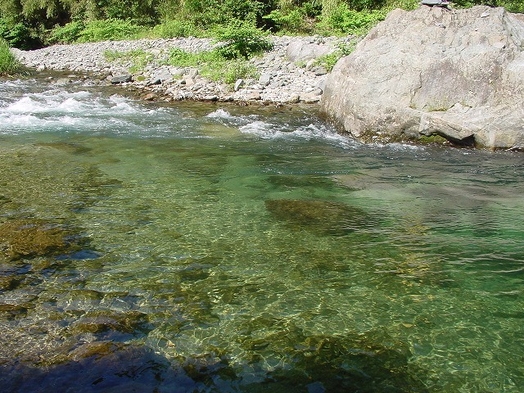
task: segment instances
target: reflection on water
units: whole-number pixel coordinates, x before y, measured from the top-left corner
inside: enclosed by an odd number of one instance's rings
[[[10,391],[50,391],[58,384],[80,391],[135,391],[452,392],[520,392],[524,388],[522,323],[524,256],[522,219],[524,160],[521,154],[398,145],[364,146],[336,134],[307,110],[299,109],[144,104],[78,84],[62,88],[42,81],[11,81],[0,84],[0,328],[0,381]]]

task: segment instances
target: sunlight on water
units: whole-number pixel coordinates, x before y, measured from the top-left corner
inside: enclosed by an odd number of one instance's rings
[[[88,386],[85,391],[101,391],[130,381],[166,391],[429,392],[521,392],[524,388],[523,292],[524,254],[522,222],[524,159],[521,154],[400,145],[362,145],[336,133],[314,115],[312,109],[269,108],[187,104],[172,106],[139,102],[85,85],[58,86],[42,81],[11,81],[0,84],[0,208],[0,323],[4,333],[0,339],[1,381],[13,391],[29,391],[36,386],[51,386],[58,376],[67,384]]]

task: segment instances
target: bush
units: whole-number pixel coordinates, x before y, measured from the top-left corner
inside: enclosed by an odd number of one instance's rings
[[[0,39],[4,40],[12,47],[23,49],[31,49],[35,47],[40,46],[39,40],[35,38],[30,28],[25,24],[21,22],[15,22],[5,18],[0,18]]]
[[[97,2],[99,7],[103,5],[104,16],[109,19],[120,20],[133,20],[138,21],[142,25],[151,25],[158,21],[158,1],[152,0],[112,0],[103,2],[101,0]]]
[[[505,0],[507,1],[502,2],[504,7],[509,11],[511,12],[518,13],[524,13],[524,3],[520,0]]]
[[[197,37],[203,35],[200,29],[190,22],[186,21],[174,20],[168,20],[170,21],[165,21],[159,25],[155,26],[152,31],[152,35],[155,37],[164,38],[188,37],[192,36]]]
[[[0,38],[0,74],[11,74],[15,72],[19,69],[20,65],[14,56],[11,52],[8,43],[4,40]]]
[[[503,7],[507,9],[508,11],[516,13],[524,13],[524,3],[520,0],[454,0],[453,4],[460,7],[470,7],[476,5],[487,5],[492,6]]]
[[[51,44],[57,43],[66,44],[73,43],[79,40],[81,34],[84,29],[84,24],[79,21],[74,21],[62,26],[57,26],[51,30],[48,40]]]
[[[80,33],[78,39],[79,42],[93,42],[111,40],[123,40],[136,38],[140,33],[144,31],[143,27],[137,25],[132,22],[127,20],[111,19],[105,20],[97,20],[87,23],[84,29]]]
[[[219,14],[225,16],[221,23],[228,24],[235,20],[239,21],[243,21],[252,25],[255,26],[257,21],[263,16],[265,7],[264,3],[254,0],[223,0],[219,2]]]
[[[160,13],[164,19],[174,19],[183,20],[201,28],[209,30],[217,26],[227,25],[235,21],[241,21],[256,26],[263,21],[262,16],[270,12],[272,8],[272,2],[265,0],[260,1],[256,0],[184,0],[172,5],[175,0],[166,0],[166,4],[159,7]]]
[[[388,0],[385,6],[386,10],[392,10],[398,8],[405,10],[412,10],[416,9],[420,7],[420,1],[418,0]]]
[[[217,40],[223,44],[214,50],[195,53],[191,53],[175,48],[171,50],[168,60],[168,64],[180,67],[196,67],[200,68],[201,74],[211,80],[224,82],[230,84],[241,78],[252,78],[256,77],[256,68],[247,61],[252,56],[265,50],[269,50],[272,46],[263,32],[249,24],[237,22],[228,26],[217,28],[215,34]]]
[[[248,59],[254,55],[272,48],[272,44],[266,37],[265,33],[253,26],[246,23],[236,22],[224,27],[220,27],[215,30],[215,35],[218,41],[224,44],[215,50],[226,59],[234,59],[241,58]]]
[[[333,32],[339,34],[362,35],[364,34],[377,23],[385,18],[386,14],[385,10],[359,11],[352,10],[344,3],[335,8],[330,15],[322,19],[318,26],[321,31],[328,32]]]
[[[368,10],[379,9],[385,6],[386,0],[347,0],[347,4],[349,8],[357,11]]]
[[[281,10],[274,10],[268,15],[264,16],[264,19],[270,20],[276,26],[277,30],[285,33],[300,32],[308,32],[308,25],[306,22],[306,16],[302,9],[298,8],[285,12]]]

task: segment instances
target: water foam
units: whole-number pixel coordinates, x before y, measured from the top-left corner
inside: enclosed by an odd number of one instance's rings
[[[227,111],[221,108],[220,108],[206,115],[207,118],[218,119],[235,119],[235,116],[232,115]]]
[[[305,125],[295,122],[282,122],[281,119],[276,120],[272,119],[262,119],[262,117],[255,114],[236,116],[221,108],[208,114],[206,117],[215,120],[224,125],[237,127],[241,134],[254,136],[261,139],[268,140],[276,140],[280,139],[289,140],[312,140],[323,141],[333,145],[347,149],[355,147],[357,142],[342,135],[325,125],[320,123],[316,124],[312,123]],[[302,124],[304,119],[300,119]]]
[[[344,148],[354,148],[357,144],[357,142],[342,135],[337,133],[333,130],[326,126],[321,124],[310,124],[303,126],[294,126],[290,124],[278,124],[261,121],[255,121],[239,127],[240,132],[253,135],[263,139],[307,140],[321,140],[333,145]]]
[[[188,138],[202,137],[202,133],[195,130],[195,120],[184,117],[175,109],[138,103],[133,100],[117,94],[108,96],[82,85],[70,85],[58,87],[52,84],[49,90],[35,90],[35,84],[23,80],[0,84],[0,91],[6,92],[0,100],[0,134],[56,131],[101,133],[106,132],[119,135],[139,135],[143,137],[165,137],[171,135]],[[244,134],[267,140],[279,139],[290,140],[312,140],[323,141],[341,148],[350,148],[356,145],[354,141],[339,134],[316,119],[302,116],[283,119],[278,114],[256,113],[236,113],[223,108],[219,108],[207,114],[205,118],[212,122],[218,123]]]
[[[140,131],[143,127],[140,123],[146,119],[157,115],[159,111],[137,105],[130,99],[117,95],[106,97],[86,90],[72,91],[57,89],[35,92],[30,91],[29,85],[21,82],[9,82],[0,85],[0,91],[4,92],[3,97],[0,101],[0,134],[15,134],[29,132],[64,130],[82,132],[88,131],[93,132],[106,130],[118,133],[135,132]]]
[[[211,119],[219,123],[228,127],[239,127],[244,126],[249,123],[253,121],[257,121],[260,117],[255,114],[237,116],[232,114],[228,111],[220,108],[206,115],[206,118]]]

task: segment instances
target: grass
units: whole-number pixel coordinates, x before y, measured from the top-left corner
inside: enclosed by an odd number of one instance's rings
[[[151,60],[153,60],[153,55],[141,49],[136,49],[138,50],[124,51],[126,52],[114,51],[109,50],[104,52],[104,58],[108,61],[112,62],[127,63],[129,64],[129,72],[133,73],[137,72],[142,71]]]
[[[187,52],[177,48],[171,50],[167,63],[170,65],[180,67],[192,67],[199,68],[201,75],[213,81],[229,84],[234,84],[239,79],[254,78],[258,77],[256,68],[244,58],[227,59],[217,50],[194,53]]]
[[[86,23],[79,21],[72,21],[63,26],[58,26],[48,31],[47,42],[53,44],[57,43],[62,44],[69,44],[79,42],[87,42],[112,41],[135,39],[146,36],[151,29],[147,27],[138,25],[131,21],[115,19],[106,19],[104,20],[94,20]]]
[[[211,80],[225,83],[231,85],[235,83],[239,79],[258,78],[259,76],[256,67],[251,64],[247,61],[243,59],[232,59],[230,60],[224,60],[204,65],[201,72],[203,76],[207,77]]]
[[[339,44],[337,50],[333,52],[326,55],[320,57],[315,60],[315,65],[323,66],[329,73],[338,61],[341,58],[350,54],[355,48],[357,42],[353,41],[348,44]]]
[[[19,63],[11,52],[9,46],[5,40],[0,39],[0,75],[5,75],[12,74],[16,72],[21,68]]]
[[[178,67],[185,67],[198,68],[202,76],[208,79],[216,82],[220,82],[232,85],[239,79],[256,78],[259,76],[255,67],[247,60],[241,57],[230,59],[225,58],[219,50],[206,51],[195,53],[185,51],[174,47],[170,52],[166,64]],[[141,49],[123,52],[117,51],[104,51],[104,57],[108,62],[129,63],[129,72],[133,73],[142,71],[149,62],[153,59],[153,55]]]
[[[190,36],[197,37],[201,37],[205,35],[203,31],[192,23],[186,21],[172,20],[167,20],[153,27],[147,34],[147,38],[165,38],[190,37]]]

